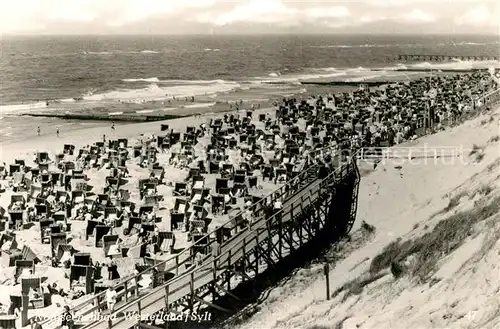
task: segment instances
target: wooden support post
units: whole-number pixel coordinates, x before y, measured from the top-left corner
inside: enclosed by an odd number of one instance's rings
[[[298,229],[299,243],[299,247],[302,247],[303,245],[303,231],[302,222],[297,223],[298,225]]]
[[[175,258],[176,268],[176,276],[180,275],[179,274],[179,257],[177,254]]]
[[[282,212],[278,214],[278,240],[279,238],[278,245],[278,256],[280,261],[282,260],[283,256],[282,257],[283,251],[283,233],[282,216]]]
[[[326,292],[327,300],[330,300],[330,289],[329,272],[329,265],[328,261],[326,261],[324,266],[324,270],[326,282]]]
[[[134,294],[137,299],[139,292],[138,277],[139,276],[135,276],[134,278],[135,282]]]
[[[165,288],[165,306],[166,304],[165,310],[167,314],[167,319],[169,316],[169,285],[166,285]],[[168,329],[168,322],[170,321],[165,321],[165,328]]]
[[[259,251],[258,253],[259,245],[259,234],[258,229],[257,227],[256,238],[255,236],[256,242],[256,246],[254,250],[255,258],[256,267],[255,265],[256,278],[258,276],[259,272]]]
[[[230,273],[231,263],[231,257],[232,253],[231,250],[228,250],[228,264],[226,272],[226,274],[228,274]],[[227,282],[228,290],[231,290],[230,280],[230,276],[227,277]]]
[[[191,272],[190,279],[190,312],[193,312],[194,306],[194,293],[195,295],[194,288],[194,272]]]
[[[124,282],[125,294],[125,301],[127,304],[128,300],[128,281],[126,281]]]
[[[242,264],[242,269],[241,269],[243,273],[246,273],[246,260],[247,262],[246,255],[246,237],[243,237],[243,247],[242,253],[243,251]],[[245,281],[245,275],[242,274],[242,280]]]

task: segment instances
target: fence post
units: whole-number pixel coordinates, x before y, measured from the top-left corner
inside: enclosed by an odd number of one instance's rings
[[[165,329],[168,329],[169,309],[169,285],[166,285],[165,290],[165,300],[166,308],[165,306],[167,321],[165,321]]]
[[[126,281],[124,282],[125,294],[125,301],[127,304],[128,300],[128,281]]]
[[[190,312],[192,313],[194,310],[194,292],[194,272],[191,272],[190,279],[190,290],[191,294],[190,299]]]
[[[176,268],[176,276],[178,276],[179,272],[179,257],[177,254],[175,258]]]
[[[329,265],[328,261],[326,261],[324,267],[324,271],[326,283],[326,292],[327,300],[330,300],[330,289],[329,272]]]

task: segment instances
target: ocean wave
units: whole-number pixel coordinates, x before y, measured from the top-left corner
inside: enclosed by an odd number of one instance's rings
[[[166,77],[162,78],[160,78],[159,82],[165,83],[178,84],[184,85],[185,84],[194,84],[198,85],[215,84],[225,84],[236,83],[234,82],[220,79],[214,80],[190,80],[174,79],[170,79]]]
[[[273,72],[269,74],[269,76],[273,77],[277,77],[282,75],[278,72]]]
[[[108,114],[111,116],[120,115],[124,113],[122,112],[112,112]]]
[[[113,51],[100,51],[102,52],[84,51],[83,54],[86,55],[104,55],[123,54],[159,54],[160,52],[161,51],[151,50],[146,50],[130,51],[117,50]]]
[[[0,105],[0,113],[5,114],[20,113],[18,112],[28,111],[46,108],[47,104],[44,102],[39,102],[35,103],[16,104],[4,105]]]
[[[217,48],[213,49],[209,48],[205,48],[204,51],[207,52],[211,51],[214,52],[220,52],[221,50]]]
[[[434,63],[424,62],[408,65],[409,68],[434,69],[460,70],[469,69],[486,69],[491,67],[500,68],[500,61],[491,60],[485,61],[464,61],[457,59],[453,59],[449,62],[441,63]]]
[[[140,114],[151,113],[155,111],[154,109],[149,109],[147,110],[138,110],[134,113]]]
[[[309,47],[313,48],[379,48],[396,47],[403,46],[405,45],[391,44],[365,44],[361,45],[326,45],[312,46]]]
[[[101,52],[93,52],[89,51],[91,52],[83,52],[84,55],[110,55],[114,53],[112,52],[105,51]]]
[[[169,99],[173,97],[186,97],[215,94],[234,90],[240,87],[240,84],[234,83],[194,84],[196,83],[166,86],[151,83],[147,87],[138,89],[120,89],[102,93],[85,96],[83,97],[84,101],[114,101],[138,103],[149,101],[161,101]]]
[[[211,107],[217,104],[214,102],[210,103],[198,103],[184,106],[184,108],[198,108]]]
[[[145,78],[127,79],[122,79],[122,81],[127,82],[160,82],[160,81],[157,77],[153,77],[151,78]]]
[[[492,45],[496,45],[500,44],[500,41],[490,42],[467,42],[463,41],[461,42],[457,42],[449,41],[451,42],[439,43],[436,45],[441,46],[479,46]]]

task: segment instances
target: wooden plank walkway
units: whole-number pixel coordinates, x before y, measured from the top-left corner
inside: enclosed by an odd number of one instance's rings
[[[235,236],[222,247],[220,256],[217,260],[217,269],[214,271],[214,257],[211,255],[201,264],[169,282],[152,290],[148,295],[132,301],[116,310],[115,313],[122,314],[126,313],[133,314],[151,315],[164,309],[167,305],[175,302],[190,295],[194,291],[204,287],[226,272],[227,268],[222,264],[234,264],[234,262],[244,257],[245,250],[250,251],[257,247],[260,241],[264,241],[269,235],[265,221],[260,221],[250,230],[246,230]],[[321,194],[320,180],[317,179],[311,184],[306,187],[286,201],[282,209],[282,224],[292,220],[294,214],[301,212],[301,209],[313,203]],[[123,316],[111,320],[111,326],[107,320],[94,322],[85,326],[84,329],[129,328],[138,323],[135,318],[127,318]]]

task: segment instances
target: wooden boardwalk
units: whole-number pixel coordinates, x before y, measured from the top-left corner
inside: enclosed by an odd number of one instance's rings
[[[203,306],[222,309],[216,305],[217,295],[231,294],[231,286],[239,281],[251,279],[302,247],[307,242],[319,234],[326,225],[329,215],[329,203],[332,199],[337,184],[341,184],[345,179],[351,177],[357,186],[359,179],[355,160],[342,166],[323,180],[310,170],[295,194],[287,196],[281,211],[269,218],[262,217],[252,224],[251,228],[245,228],[233,236],[222,244],[219,256],[208,255],[202,263],[191,267],[180,275],[153,289],[145,295],[130,300],[119,305],[111,318],[86,324],[83,328],[130,328],[137,324],[137,318],[124,316],[138,313],[143,316],[150,316],[158,312],[168,310],[165,314],[192,311]],[[347,214],[352,215],[352,205],[347,203]],[[237,272],[236,268],[244,269]],[[355,192],[357,197],[357,187]]]
[[[135,276],[127,278],[115,286],[118,301],[113,314],[109,317],[103,292],[94,296],[72,309],[78,327],[89,328],[130,328],[139,322],[136,318],[126,318],[123,313],[136,312],[144,317],[166,309],[171,313],[191,311],[202,306],[221,309],[215,304],[218,297],[231,295],[231,290],[241,281],[252,279],[298,249],[320,233],[320,228],[326,226],[329,204],[338,185],[348,178],[354,178],[350,184],[357,187],[347,192],[352,194],[352,199],[356,201],[359,176],[354,156],[351,161],[336,165],[338,169],[325,178],[320,180],[318,165],[306,165],[301,173],[288,183],[252,205],[254,221],[251,228],[239,225],[237,220],[230,221],[206,235],[178,254],[173,255],[167,260],[155,264],[162,274],[167,272],[173,278],[165,282],[157,280],[156,287],[143,290],[138,289],[137,281],[145,274],[152,274],[153,267]],[[356,204],[350,204],[351,196],[346,206],[344,200],[338,204],[346,209],[343,216],[347,219],[340,229],[347,232],[352,226],[355,218]],[[267,217],[264,204],[272,204],[277,200],[281,200],[283,204],[282,211]],[[319,150],[312,156],[331,154],[340,162],[334,147],[326,150]],[[220,247],[220,254],[214,258],[211,248],[217,240]],[[203,262],[194,265],[196,252],[205,256]],[[46,327],[59,328],[60,324],[54,321],[43,323]]]

